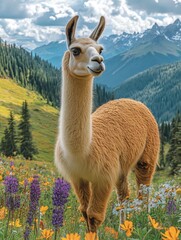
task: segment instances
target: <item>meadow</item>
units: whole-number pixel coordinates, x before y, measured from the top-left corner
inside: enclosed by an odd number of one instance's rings
[[[51,162],[24,161],[18,158],[12,159],[7,159],[0,157],[0,240],[15,240],[28,239],[33,240],[37,239],[78,240],[91,240],[95,239],[104,240],[122,239],[143,240],[156,240],[160,239],[167,240],[172,240],[181,239],[180,231],[181,221],[181,184],[181,176],[170,177],[166,171],[157,171],[153,180],[152,188],[142,187],[142,193],[150,191],[150,203],[143,197],[136,198],[136,188],[133,174],[130,174],[130,185],[131,191],[130,200],[126,200],[123,205],[119,205],[116,198],[116,194],[114,191],[110,200],[104,224],[99,228],[98,239],[92,234],[86,234],[86,224],[78,210],[78,203],[75,196],[67,183],[62,180]],[[127,218],[123,225],[119,226],[119,217],[120,211],[125,211]]]

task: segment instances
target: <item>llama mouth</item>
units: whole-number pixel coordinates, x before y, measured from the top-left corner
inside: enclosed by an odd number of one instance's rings
[[[102,73],[103,69],[102,68],[96,71],[92,69],[88,66],[87,67],[91,72],[95,74],[99,74]]]

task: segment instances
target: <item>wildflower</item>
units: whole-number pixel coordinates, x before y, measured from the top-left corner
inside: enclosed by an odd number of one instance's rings
[[[133,224],[132,221],[125,220],[124,223],[125,224],[120,224],[121,229],[126,232],[126,236],[129,237],[132,235],[133,228]]]
[[[18,190],[18,184],[19,186],[17,178],[12,176],[7,176],[4,181],[5,187],[5,189],[6,193],[15,194]]]
[[[62,238],[61,240],[80,240],[80,235],[76,233],[75,234],[71,233],[72,234],[68,234],[67,233],[66,238]]]
[[[30,199],[29,210],[27,219],[26,223],[27,223],[24,234],[24,238],[25,240],[29,239],[29,235],[31,230],[31,227],[33,223],[33,219],[36,217],[37,209],[39,204],[40,192],[40,187],[39,180],[37,176],[34,176],[32,183],[31,181],[30,190]]]
[[[15,209],[18,209],[20,206],[20,196],[17,195],[19,184],[17,178],[13,176],[7,176],[4,181],[5,187],[6,204],[6,208],[7,206],[9,210],[12,211]]]
[[[166,207],[167,209],[167,214],[169,214],[170,215],[175,213],[177,209],[176,207],[176,203],[174,199],[170,199],[172,200],[169,200]]]
[[[12,226],[17,227],[18,228],[22,226],[20,223],[20,219],[16,219],[16,221],[9,222],[9,225]]]
[[[2,175],[0,175],[0,181],[4,180],[3,179]]]
[[[50,239],[54,233],[55,232],[51,229],[45,229],[41,231],[41,238],[46,239]]]
[[[165,233],[161,233],[163,237],[162,236],[162,240],[178,240],[179,238],[180,230],[179,230],[176,228],[172,226],[167,230],[166,229]]]
[[[3,208],[0,208],[0,220],[3,220],[5,217],[7,213],[7,209],[5,207],[1,207]]]
[[[148,217],[150,221],[153,228],[157,229],[161,229],[161,227],[160,227],[158,222],[156,222],[156,220],[149,215]]]
[[[105,232],[106,232],[112,235],[114,239],[118,239],[118,232],[113,229],[114,228],[109,227],[105,227]]]
[[[177,196],[178,195],[181,195],[181,188],[178,188],[176,191]]]
[[[56,230],[61,226],[63,225],[63,218],[64,206],[67,201],[68,195],[69,195],[70,185],[62,179],[59,178],[55,181],[55,185],[53,189],[53,194],[52,199],[54,208],[53,211],[52,220],[52,224]]]
[[[44,215],[48,209],[48,206],[41,206],[40,209],[41,214]]]

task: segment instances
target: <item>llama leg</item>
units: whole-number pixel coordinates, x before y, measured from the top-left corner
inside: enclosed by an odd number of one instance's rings
[[[128,183],[127,176],[123,175],[120,175],[119,179],[116,185],[117,191],[118,200],[121,206],[122,204],[123,203],[125,199],[129,197],[129,192]],[[120,224],[123,224],[126,219],[126,211],[125,209],[121,209],[120,212]]]
[[[153,161],[153,164],[150,164],[147,158],[143,155],[143,156],[137,164],[135,168],[135,172],[137,184],[138,192],[138,197],[142,197],[143,199],[143,207],[146,207],[148,212],[149,212],[149,187],[151,183],[153,175],[155,171],[156,163],[156,161]]]
[[[90,191],[89,182],[82,179],[77,180],[79,181],[73,182],[72,183],[73,187],[76,194],[80,203],[79,209],[82,213],[83,216],[86,221],[88,227],[88,225],[87,210],[89,202],[90,196]]]
[[[92,184],[92,189],[91,196],[88,209],[87,211],[89,228],[87,229],[91,232],[97,232],[97,228],[101,225],[105,218],[106,211],[109,198],[112,191],[112,186],[109,185],[105,183],[104,186],[97,184]]]

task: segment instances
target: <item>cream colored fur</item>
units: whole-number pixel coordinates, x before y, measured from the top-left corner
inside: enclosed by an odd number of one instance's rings
[[[122,201],[129,195],[127,179],[130,170],[133,169],[135,173],[138,185],[143,184],[150,185],[156,166],[160,147],[158,126],[153,116],[147,107],[143,103],[128,99],[123,99],[111,101],[101,106],[92,115],[93,89],[93,77],[100,74],[104,71],[103,58],[99,53],[101,46],[97,44],[97,40],[103,31],[105,22],[103,16],[98,26],[89,38],[75,39],[75,29],[78,17],[74,17],[68,24],[66,30],[69,50],[65,53],[62,63],[62,94],[58,136],[55,151],[55,163],[60,172],[71,184],[80,202],[80,208],[86,220],[89,231],[97,232],[97,228],[104,220],[108,201],[113,188],[116,187],[119,200]],[[81,53],[77,56],[73,56],[74,48],[81,48]]]

